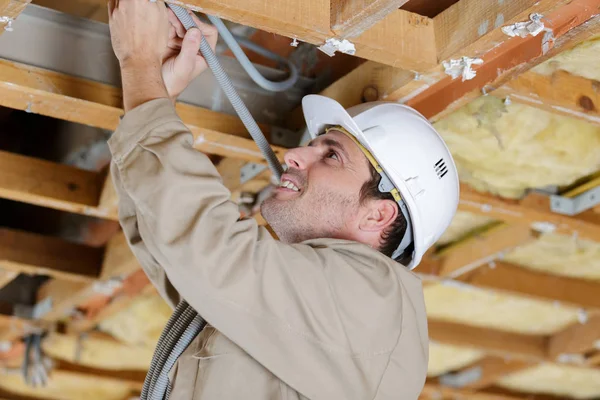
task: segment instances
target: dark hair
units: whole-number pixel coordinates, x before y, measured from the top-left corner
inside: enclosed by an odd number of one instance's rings
[[[381,245],[379,249],[380,252],[390,257],[399,245],[404,235],[406,229],[407,223],[402,213],[398,209],[398,215],[391,225],[384,230],[381,237]],[[385,200],[391,200],[398,206],[391,193],[384,193],[380,192],[378,187],[381,179],[381,176],[369,162],[370,175],[371,176],[369,180],[364,183],[360,191],[360,202],[363,203],[368,200],[372,199]]]

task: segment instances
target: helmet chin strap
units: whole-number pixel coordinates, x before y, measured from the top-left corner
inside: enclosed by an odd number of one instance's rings
[[[357,145],[381,177],[378,187],[379,191],[383,193],[391,193],[399,207],[399,210],[403,215],[406,222],[406,228],[402,239],[399,245],[390,257],[395,260],[403,256],[405,252],[413,242],[413,232],[411,219],[406,204],[403,200],[398,190],[394,185],[386,173],[368,149],[367,149],[349,132],[341,126],[329,127],[326,131],[335,130],[342,132],[357,144]]]

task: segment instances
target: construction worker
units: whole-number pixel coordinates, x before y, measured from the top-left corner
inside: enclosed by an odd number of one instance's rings
[[[284,155],[287,169],[276,192],[262,204],[262,213],[280,240],[276,240],[252,219],[240,220],[238,208],[209,158],[193,148],[194,137],[175,112],[174,100],[206,66],[198,51],[202,33],[214,49],[217,37],[216,29],[195,20],[200,28],[186,32],[163,3],[143,0],[113,0],[109,5],[112,44],[121,67],[125,114],[109,143],[113,157],[111,172],[119,197],[119,219],[131,247],[153,284],[173,306],[183,297],[209,324],[184,352],[170,372],[171,399],[340,399],[417,399],[425,381],[428,358],[427,322],[421,280],[411,271],[450,223],[458,203],[458,176],[449,151],[430,123],[414,110],[396,103],[367,103],[346,111],[332,99],[311,95],[302,100],[308,129],[314,140],[307,146],[290,150]]]

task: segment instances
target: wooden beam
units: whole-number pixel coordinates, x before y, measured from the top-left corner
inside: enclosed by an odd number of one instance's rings
[[[455,278],[480,266],[492,261],[505,252],[515,247],[526,243],[533,239],[532,231],[528,225],[516,224],[510,225],[502,223],[494,226],[486,230],[459,242],[445,249],[437,256],[443,258],[441,269],[438,275],[442,276]]]
[[[591,19],[600,20],[595,17],[600,11],[600,0],[574,0],[544,16],[544,25],[552,31],[552,40],[544,39],[548,34],[542,34],[535,36],[509,38],[488,52],[479,57],[484,61],[481,65],[472,67],[477,75],[472,79],[464,81],[460,78],[453,79],[449,76],[434,84],[431,88],[407,101],[406,103],[418,110],[427,118],[432,118],[453,110],[464,104],[472,98],[477,97],[481,94],[481,89],[487,86],[497,87],[525,68],[528,69],[543,60],[549,49],[555,45],[560,45],[559,39],[573,29],[578,27],[582,30],[589,30],[589,26],[583,24]]]
[[[389,14],[395,11],[409,1],[407,0],[333,0],[330,2],[331,22],[331,28],[336,35],[341,38],[352,38],[359,35],[377,23]]]
[[[443,68],[439,66],[417,75],[410,72],[391,68],[371,62],[366,62],[321,93],[337,100],[347,107],[366,101],[362,93],[369,93],[371,99],[381,99],[401,102],[414,107],[426,116],[435,120],[480,96],[483,88],[489,93],[516,75],[600,32],[600,17],[592,18],[597,12],[600,0],[540,0],[511,18],[504,18],[504,25],[527,20],[532,13],[543,13],[546,26],[552,29],[555,40],[544,55],[542,48],[543,35],[511,38],[501,32],[500,26],[496,27],[496,21],[491,21],[491,15],[499,15],[499,9],[494,14],[492,3],[503,3],[508,13],[512,15],[519,10],[509,8],[515,5],[528,6],[528,2],[466,2],[460,1],[435,18],[439,20],[446,18],[451,21],[450,13],[455,13],[467,3],[475,7],[492,7],[485,12],[489,14],[488,27],[495,26],[492,30],[454,54],[483,58],[484,64],[473,68],[478,73],[474,79],[463,82],[461,78],[453,79],[445,74]],[[447,29],[454,34],[445,40],[449,43],[448,48],[454,50],[471,40],[457,37],[464,34],[467,39],[474,32],[461,29]],[[295,110],[289,126],[296,129],[303,124],[300,110]],[[466,23],[478,30],[483,20],[480,24]],[[443,28],[438,26],[438,33]],[[451,43],[464,43],[455,45]]]
[[[101,175],[95,172],[80,169],[70,166],[7,152],[0,150],[0,197],[8,199],[80,214],[113,219],[117,219],[116,213],[99,205],[98,200],[100,195],[101,181]]]
[[[571,117],[577,118],[596,125],[600,125],[600,114],[597,109],[600,105],[600,82],[571,74],[565,71],[558,70],[549,75],[541,74],[529,71],[511,80],[494,92],[495,97],[508,97],[512,101]]]
[[[65,241],[59,238],[44,236],[27,232],[13,230],[5,228],[0,228],[0,264],[3,269],[23,273],[52,276],[67,280],[80,281],[90,281],[98,278],[100,271],[100,264],[103,250]]]
[[[439,320],[434,320],[430,318],[428,322],[429,336],[431,340],[441,343],[482,350],[489,354],[496,355],[501,357],[510,356],[520,360],[544,360],[546,356],[546,338],[542,336],[527,335],[501,331],[497,330],[470,326]]]
[[[596,309],[600,309],[600,283],[593,281],[550,274],[496,260],[491,267],[486,266],[460,277],[459,280],[477,287],[501,291],[548,301],[555,301],[577,307]]]
[[[479,372],[480,376],[477,380],[470,382],[460,388],[464,390],[479,390],[493,384],[504,376],[529,368],[537,364],[535,362],[513,359],[508,357],[486,356],[484,358],[456,372],[457,374],[466,373],[475,370]]]
[[[12,25],[14,21],[18,16],[32,0],[0,0],[0,16],[3,17],[0,23],[0,34],[6,31],[10,31],[15,28]]]
[[[537,226],[542,226],[555,232],[570,235],[575,234],[587,239],[600,242],[600,215],[592,211],[583,213],[576,216],[569,216],[555,213],[550,209],[550,197],[537,193],[531,193],[521,200],[510,200],[484,193],[478,192],[461,183],[459,207],[460,211],[466,211],[484,215],[511,223],[526,224]]]
[[[74,122],[115,131],[123,114],[121,94],[121,89],[107,85],[6,60],[0,60],[0,105]],[[262,155],[238,118],[199,107],[178,103],[176,111],[192,132],[195,138],[195,148],[206,153],[258,162],[264,162]],[[272,146],[277,156],[282,156],[284,148]],[[269,126],[260,125],[264,133],[269,135]]]
[[[486,390],[482,391],[475,391],[468,389],[459,389],[432,383],[426,383],[423,389],[421,398],[436,400],[451,400],[458,399],[481,400],[549,400],[530,394],[519,394],[515,393],[507,394],[490,392]],[[551,399],[555,400],[559,399]]]
[[[438,60],[441,61],[470,54],[462,52],[466,47],[477,41],[485,35],[505,25],[505,21],[510,21],[536,4],[537,0],[519,0],[506,2],[502,1],[476,0],[461,0],[454,4],[434,18],[436,43],[438,54]]]
[[[585,323],[577,323],[552,336],[549,341],[548,348],[548,358],[555,361],[560,355],[564,354],[568,355],[577,354],[581,355],[595,349],[595,344],[600,338],[600,314],[596,313],[591,315]]]

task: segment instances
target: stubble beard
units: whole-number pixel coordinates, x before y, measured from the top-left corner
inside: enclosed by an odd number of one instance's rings
[[[338,194],[321,191],[306,192],[301,196],[288,200],[281,200],[273,196],[265,200],[261,206],[262,215],[276,233],[280,240],[286,243],[299,243],[306,240],[318,238],[333,238],[338,237],[344,226],[349,213],[354,212],[358,203],[356,199]]]

